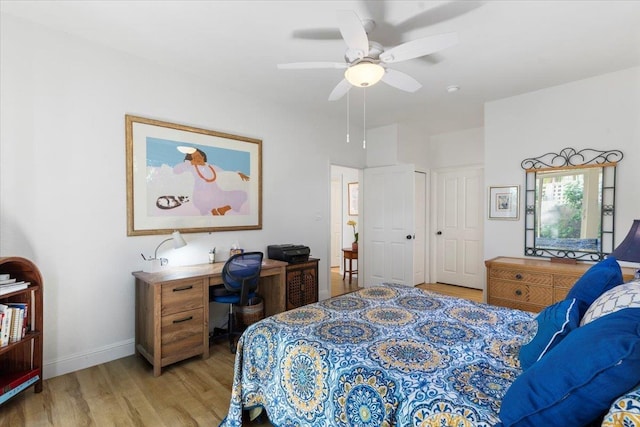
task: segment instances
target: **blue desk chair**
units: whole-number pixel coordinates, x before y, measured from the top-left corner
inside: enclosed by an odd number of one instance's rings
[[[227,293],[223,295],[217,295],[210,293],[210,301],[229,305],[227,333],[216,337],[217,338],[228,335],[231,353],[235,353],[235,337],[242,334],[242,330],[236,330],[236,322],[233,305],[246,306],[249,300],[255,297],[262,264],[263,256],[263,252],[246,252],[241,254],[236,254],[230,257],[222,268],[222,280]]]

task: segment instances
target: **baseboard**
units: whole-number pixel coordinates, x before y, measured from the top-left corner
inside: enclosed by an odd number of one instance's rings
[[[85,353],[77,354],[51,361],[45,361],[43,368],[43,378],[46,379],[83,369],[131,355],[134,353],[135,348],[134,339],[124,341],[93,350]]]

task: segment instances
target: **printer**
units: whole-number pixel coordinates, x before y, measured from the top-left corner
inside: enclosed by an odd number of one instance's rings
[[[288,244],[283,244],[279,245],[268,245],[268,258],[283,261],[290,263],[306,262],[309,258],[310,250],[309,246]]]

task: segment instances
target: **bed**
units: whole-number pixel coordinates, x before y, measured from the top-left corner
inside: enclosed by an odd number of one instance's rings
[[[518,358],[520,348],[535,338],[539,328],[535,314],[437,294],[420,289],[391,284],[383,284],[272,316],[249,327],[239,341],[229,411],[221,426],[241,426],[244,410],[265,411],[272,424],[280,427],[297,426],[502,426],[500,409],[507,392],[519,377],[525,377]],[[544,376],[529,367],[532,374],[523,383],[513,387],[512,414],[503,417],[521,420],[506,425],[548,425],[537,411],[532,418],[517,413],[523,409],[521,404],[538,385],[528,382]],[[616,402],[624,407],[618,418],[629,416],[629,407],[635,405],[640,418],[637,391]],[[602,422],[603,426],[639,426],[633,423]],[[580,418],[560,425],[585,425]],[[562,405],[572,400],[559,396],[556,400]],[[547,357],[554,366],[561,365],[551,357],[554,348]],[[563,419],[564,415],[554,412],[547,416]],[[555,378],[563,375],[551,372]]]
[[[231,403],[224,426],[241,426],[242,409],[264,407],[272,424],[282,427],[297,425],[438,425],[443,420],[448,425],[494,426],[498,421],[499,403],[507,388],[520,372],[517,360],[517,350],[528,335],[533,314],[440,295],[415,288],[386,284],[331,299],[273,316],[251,326],[242,337],[238,346]]]

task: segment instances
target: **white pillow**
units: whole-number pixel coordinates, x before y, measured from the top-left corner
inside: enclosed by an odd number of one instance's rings
[[[598,318],[625,308],[640,308],[640,278],[635,280],[619,285],[605,292],[592,303],[581,320],[580,327]]]

